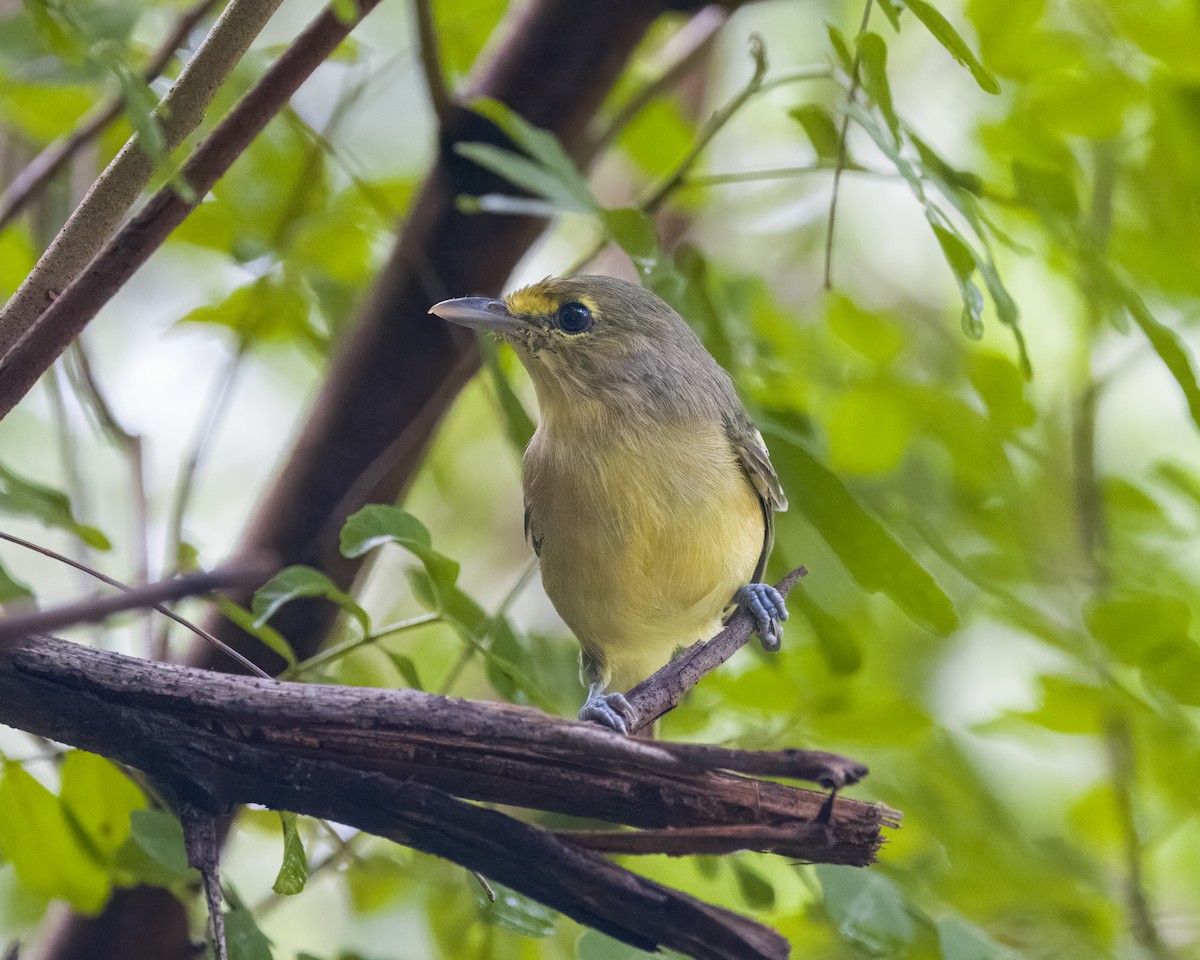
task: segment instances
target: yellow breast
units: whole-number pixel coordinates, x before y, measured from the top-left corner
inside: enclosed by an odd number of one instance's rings
[[[530,510],[531,535],[540,546],[543,585],[559,613],[587,652],[609,666],[619,687],[637,681],[667,661],[674,649],[711,636],[734,592],[751,578],[764,543],[764,523],[760,503],[719,423],[700,422],[621,429],[611,422],[576,430],[543,423],[526,453],[525,491]]]

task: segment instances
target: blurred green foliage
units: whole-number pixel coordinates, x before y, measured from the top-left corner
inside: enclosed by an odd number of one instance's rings
[[[614,242],[594,268],[636,275],[680,309],[737,382],[767,441],[793,507],[780,517],[771,574],[807,565],[782,654],[745,650],[663,721],[662,735],[757,747],[813,746],[867,761],[872,777],[854,792],[905,811],[874,869],[811,868],[764,857],[629,860],[631,868],[777,926],[800,956],[970,959],[1200,957],[1200,563],[1200,394],[1194,361],[1200,264],[1200,6],[1168,0],[902,2],[797,4],[754,3],[732,18],[703,77],[655,99],[617,130],[591,172],[578,171],[555,140],[492,101],[473,105],[510,134],[515,150],[461,143],[455,151],[510,181],[513,195],[458,199],[479,217],[530,211],[553,220],[548,238],[513,283],[558,271]],[[225,609],[289,660],[295,678],[500,697],[570,715],[580,700],[574,647],[540,595],[521,536],[518,458],[536,415],[529,385],[507,349],[487,346],[485,371],[448,418],[404,510],[376,504],[347,520],[342,551],[378,557],[373,575],[352,598],[307,567],[285,570],[246,611]],[[217,337],[267,396],[299,408],[387,252],[435,138],[423,102],[391,101],[395,90],[419,85],[403,11],[380,11],[302,97],[258,139],[150,266],[188,295],[139,306],[157,318],[152,338]],[[501,888],[494,904],[463,870],[371,838],[338,834],[303,818],[279,820],[247,813],[224,868],[241,894],[226,920],[243,956],[627,959],[639,954]],[[47,764],[43,747],[15,734],[0,739],[0,940],[29,935],[53,898],[95,913],[114,888],[146,881],[185,893],[191,883],[177,822],[111,764],[77,751]],[[177,7],[111,0],[61,4],[38,0],[0,21],[0,120],[14,157],[64,134],[97,99],[124,90],[127,114],[81,163],[90,177],[133,129],[149,135],[150,89],[133,80]],[[133,546],[116,508],[85,508],[41,440],[53,414],[32,402],[0,426],[0,514],[129,580]],[[513,17],[504,3],[434,4],[445,68],[456,83]],[[319,595],[347,613],[328,650],[300,664],[268,621],[283,602]],[[221,503],[181,504],[204,560],[219,558],[256,491],[238,482]],[[657,24],[615,88],[597,130],[669,62],[680,18]],[[11,292],[35,260],[36,217],[0,233],[0,290]],[[25,601],[53,577],[4,545],[0,602]],[[210,125],[259,74],[276,48],[254,48],[217,99]],[[822,285],[833,167],[841,167],[829,289]],[[696,158],[688,154],[709,115],[747,97]],[[75,439],[97,465],[90,480],[120,471],[103,442]],[[755,83],[744,41],[752,30],[766,37],[767,72]],[[364,159],[371,126],[395,122],[386,158]],[[58,430],[87,436],[92,402],[72,376],[80,414]],[[287,448],[285,427],[245,442],[273,456]],[[96,323],[95,336],[117,338],[120,301]],[[232,437],[209,454],[237,474]],[[124,400],[129,420],[159,399]],[[129,645],[133,631],[118,623],[108,637]],[[319,927],[305,903],[324,896]]]

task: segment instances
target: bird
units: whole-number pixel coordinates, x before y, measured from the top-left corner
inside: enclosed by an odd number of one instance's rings
[[[468,297],[439,301],[428,312],[446,321],[495,334],[511,345],[531,378],[539,408],[539,422],[523,458],[524,531],[539,559],[545,593],[580,644],[580,675],[589,692],[578,716],[625,734],[638,725],[637,713],[622,692],[666,663],[676,650],[713,637],[726,617],[739,606],[749,610],[764,649],[777,652],[788,613],[781,594],[761,579],[773,544],[775,512],[787,509],[787,500],[761,435],[743,406],[729,377],[680,314],[658,296],[634,283],[606,276],[576,275],[543,279],[500,298]]]

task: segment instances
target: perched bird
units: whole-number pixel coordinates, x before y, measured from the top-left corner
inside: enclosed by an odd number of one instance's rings
[[[773,512],[786,509],[786,499],[761,436],[736,395],[730,379],[684,320],[662,299],[634,284],[600,275],[546,279],[498,299],[472,297],[439,302],[429,312],[454,323],[495,333],[511,344],[533,380],[541,419],[524,457],[525,531],[539,557],[545,592],[581,644],[581,676],[590,691],[579,715],[625,733],[637,718],[625,696],[608,688],[626,689],[667,662],[675,650],[714,635],[724,612],[739,603],[753,614],[765,650],[777,651],[787,610],[779,593],[761,580],[773,540]]]

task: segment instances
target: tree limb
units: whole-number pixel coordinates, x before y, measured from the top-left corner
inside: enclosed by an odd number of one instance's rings
[[[424,693],[270,682],[139,660],[38,636],[0,651],[0,722],[109,756],[145,771],[185,803],[214,814],[246,801],[336,820],[446,858],[520,890],[577,919],[644,948],[659,943],[698,957],[782,957],[787,948],[777,936],[756,924],[633,876],[582,847],[679,853],[697,850],[765,849],[805,861],[866,864],[873,860],[883,826],[895,826],[899,815],[883,806],[837,798],[827,823],[818,822],[826,796],[779,783],[751,780],[699,764],[686,745],[638,741],[591,725],[564,721],[525,707],[448,699]],[[451,796],[470,800],[521,806],[647,828],[633,834],[558,836]]]

